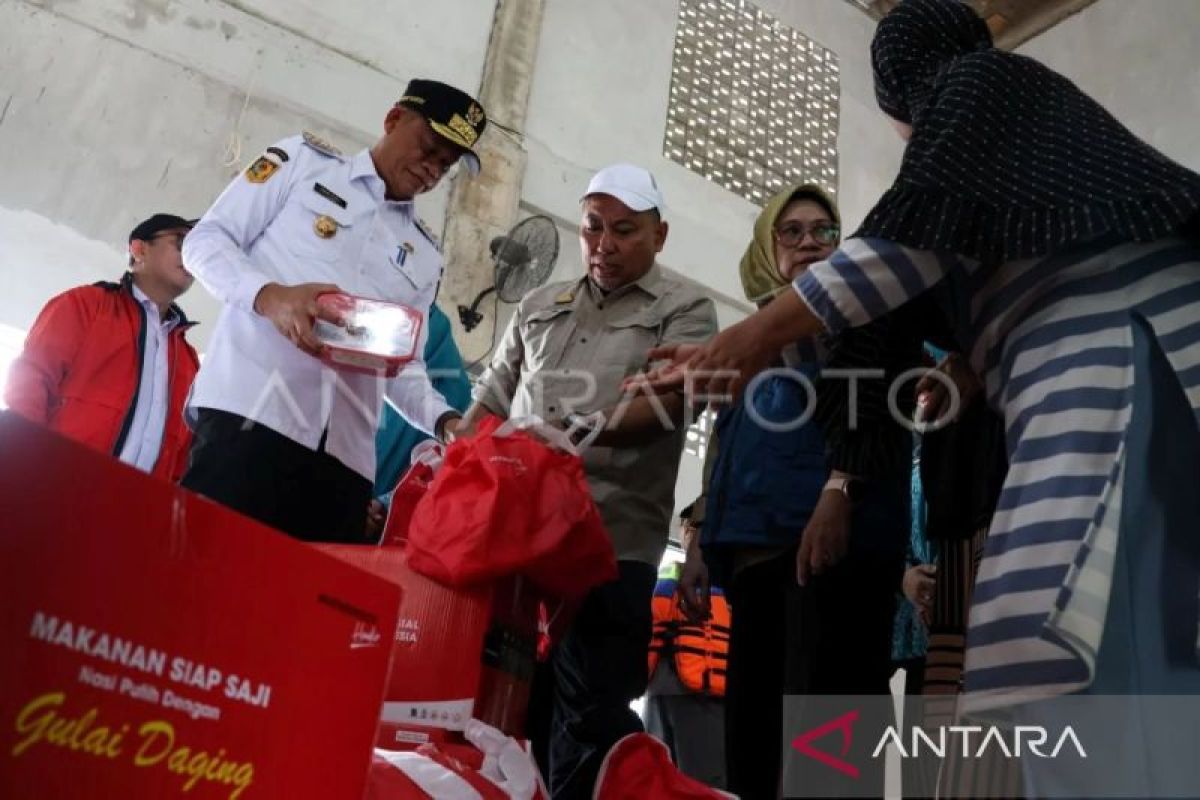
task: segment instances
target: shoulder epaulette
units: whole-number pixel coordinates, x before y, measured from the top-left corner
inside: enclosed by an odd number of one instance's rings
[[[316,151],[328,156],[339,158],[343,155],[341,150],[326,140],[308,131],[304,131],[302,135],[304,143]]]

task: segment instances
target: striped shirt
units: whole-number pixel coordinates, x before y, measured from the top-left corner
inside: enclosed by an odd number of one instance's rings
[[[1133,374],[1131,318],[1136,313],[1148,320],[1195,410],[1200,407],[1200,249],[1175,237],[1148,243],[1089,242],[1049,256],[989,266],[948,253],[917,250],[879,239],[858,238],[847,241],[828,261],[812,266],[795,281],[795,290],[832,333],[870,321],[946,280],[966,326],[964,346],[993,406],[1004,418],[1010,467],[992,523],[973,598],[968,637],[966,689],[974,709],[1003,704],[1004,694],[1051,695],[1077,691],[1090,683],[1107,608],[1121,503],[1124,438],[1130,420]]]

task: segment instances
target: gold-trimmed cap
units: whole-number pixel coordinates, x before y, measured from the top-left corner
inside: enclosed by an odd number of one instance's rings
[[[462,157],[472,175],[478,174],[481,164],[474,148],[487,123],[486,115],[481,105],[470,95],[445,83],[424,79],[413,79],[397,104],[414,110],[425,116],[434,132],[462,149]]]

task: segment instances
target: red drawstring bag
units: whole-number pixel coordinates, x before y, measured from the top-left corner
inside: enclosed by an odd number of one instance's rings
[[[432,440],[428,440],[418,445],[412,452],[410,466],[400,478],[393,492],[382,538],[380,544],[387,546],[402,545],[407,536],[412,516],[419,502],[424,496],[432,484],[435,474],[443,459],[444,449],[442,445]]]
[[[597,800],[642,800],[649,797],[658,800],[737,800],[734,795],[710,787],[682,773],[672,762],[667,745],[646,733],[635,733],[622,738],[607,753],[598,772],[593,797]]]
[[[550,427],[536,417],[483,425],[475,435],[452,442],[429,490],[418,504],[409,526],[407,550],[410,567],[444,584],[461,587],[515,574],[524,575],[549,595],[566,598],[581,597],[593,587],[618,577],[614,552],[590,493],[578,449],[563,431]]]

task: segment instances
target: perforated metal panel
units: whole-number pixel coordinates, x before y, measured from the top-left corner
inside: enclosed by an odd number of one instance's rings
[[[834,194],[837,183],[837,137],[839,109],[839,69],[837,55],[776,20],[745,0],[680,0],[664,146],[664,155],[758,205],[793,181],[815,182]]]

